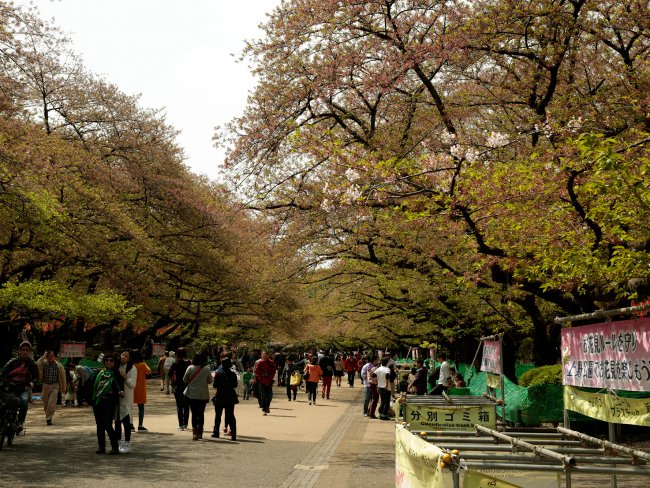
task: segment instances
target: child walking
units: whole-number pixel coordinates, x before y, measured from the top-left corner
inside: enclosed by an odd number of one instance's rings
[[[248,366],[243,374],[242,378],[243,388],[243,399],[248,400],[251,395],[251,383],[253,376],[252,367]]]

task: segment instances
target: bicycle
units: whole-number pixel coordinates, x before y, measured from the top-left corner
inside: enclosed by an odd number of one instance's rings
[[[16,426],[17,428],[20,403],[20,399],[13,394],[14,386],[12,382],[3,381],[0,385],[0,449],[1,451],[6,440],[8,446],[12,446],[14,438],[17,433]]]

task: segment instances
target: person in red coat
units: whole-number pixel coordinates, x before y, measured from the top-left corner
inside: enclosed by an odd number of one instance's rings
[[[344,361],[344,367],[347,374],[348,379],[349,387],[354,387],[354,382],[355,376],[358,369],[359,362],[357,357],[350,354],[349,353]]]
[[[272,387],[277,368],[275,363],[271,358],[266,351],[262,351],[262,357],[255,362],[254,373],[255,381],[258,385],[260,397],[260,406],[263,410],[263,414],[266,415],[270,413],[270,406],[272,399]]]

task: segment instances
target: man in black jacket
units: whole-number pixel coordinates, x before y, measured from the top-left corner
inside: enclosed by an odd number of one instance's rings
[[[32,345],[27,341],[23,341],[19,347],[19,354],[17,358],[12,359],[5,365],[0,373],[0,379],[8,378],[15,386],[13,393],[20,398],[20,404],[17,431],[22,430],[24,422],[26,418],[30,393],[38,381],[39,374],[37,364],[32,358]]]
[[[334,372],[334,362],[329,352],[324,352],[322,357],[319,361],[319,365],[322,371],[322,398],[330,399],[330,393],[332,380]]]

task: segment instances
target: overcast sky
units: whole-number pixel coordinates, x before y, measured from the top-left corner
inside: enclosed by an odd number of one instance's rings
[[[194,172],[214,178],[218,175],[217,166],[223,158],[223,153],[215,149],[211,140],[216,126],[223,125],[243,111],[247,94],[255,85],[246,63],[236,62],[246,40],[260,37],[259,25],[281,0],[39,0],[34,2],[45,19],[53,19],[72,39],[75,51],[82,56],[87,68],[119,86],[125,94],[141,94],[141,104],[146,107],[166,109],[168,123],[180,130],[179,143],[185,150],[188,164]],[[26,5],[26,0],[15,3]]]

